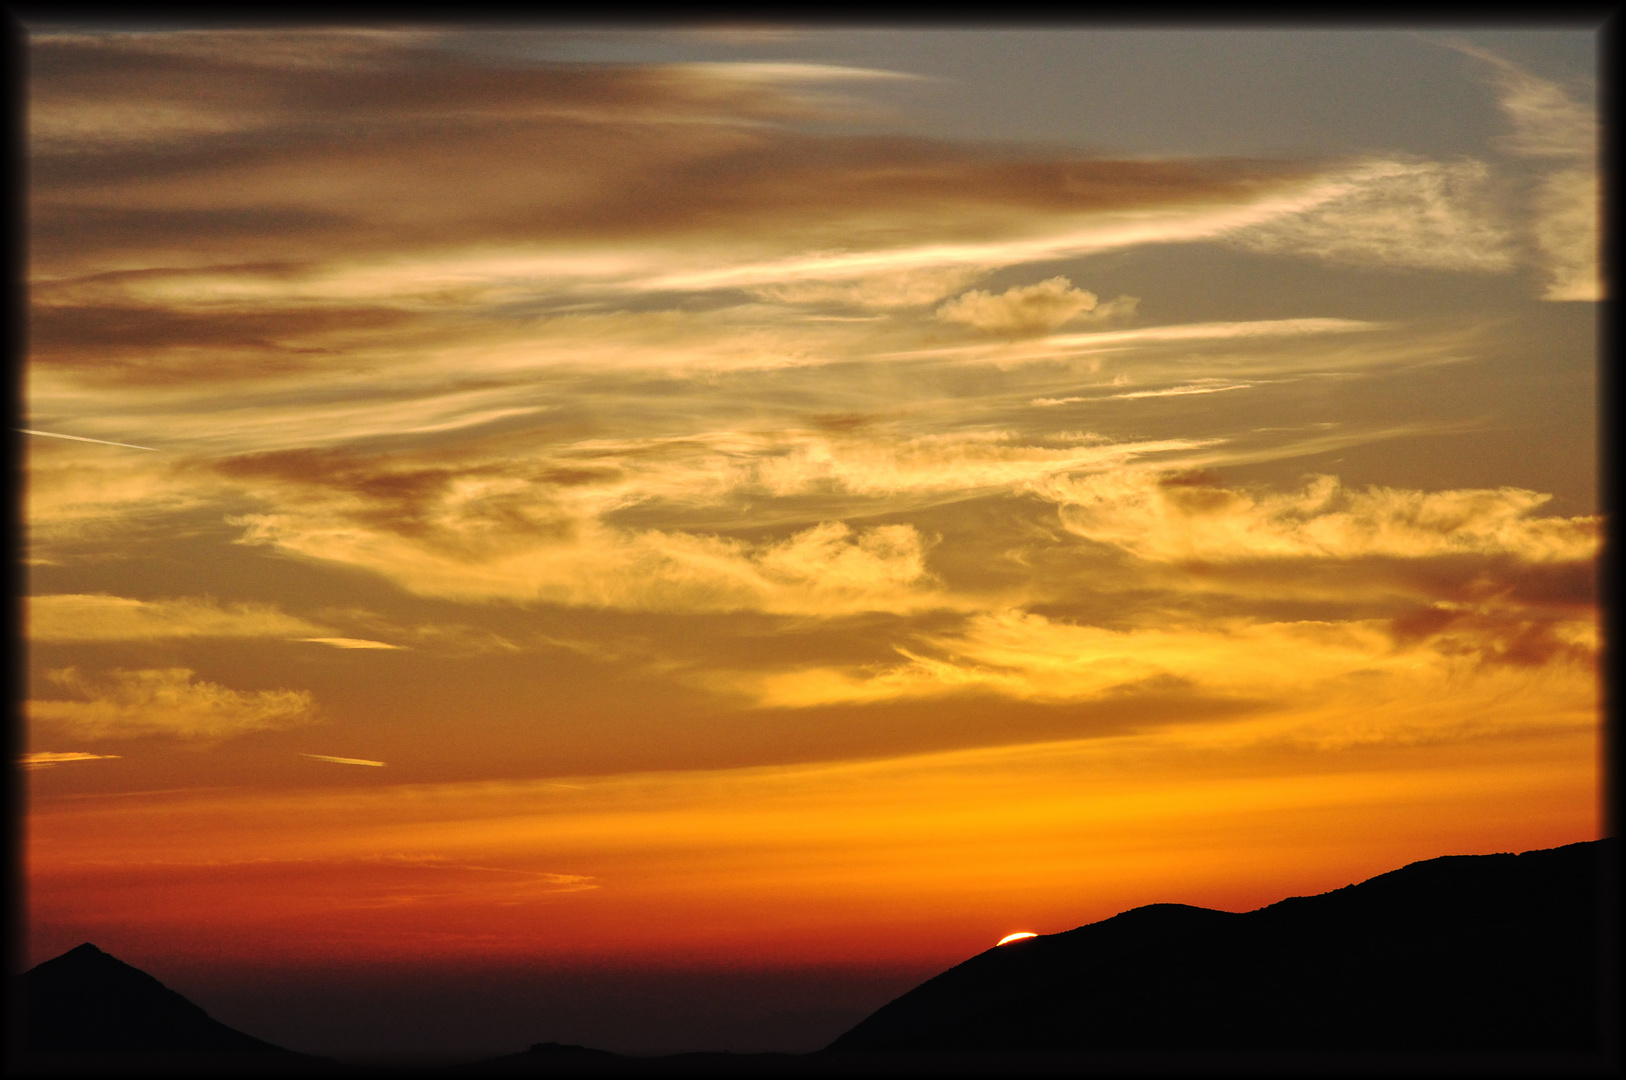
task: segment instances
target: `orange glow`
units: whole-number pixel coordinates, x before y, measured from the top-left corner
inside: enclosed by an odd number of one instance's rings
[[[1132,30],[955,31],[952,49],[908,29],[636,30],[68,27],[30,26],[26,560],[28,955],[38,961],[89,939],[114,954],[254,965],[881,966],[927,972],[1001,945],[1161,902],[1243,911],[1440,856],[1551,847],[1600,835],[1597,430],[1597,124],[1581,31],[1532,35],[1513,59],[1429,34],[1227,36],[1202,49]]]
[[[44,956],[70,936],[163,938],[253,956],[561,956],[727,963],[768,956],[787,962],[947,959],[976,952],[1012,918],[1068,928],[1150,902],[1179,902],[1237,910],[1334,888],[1443,851],[1468,853],[1544,847],[1597,836],[1589,732],[1528,737],[1517,744],[1347,751],[1332,760],[1308,751],[1200,747],[1146,737],[955,752],[862,763],[573,778],[569,783],[512,781],[279,792],[175,791],[56,801],[31,813],[28,851],[35,949]]]
[[[1039,936],[1032,932],[1016,932],[1007,935],[999,940],[995,946],[1001,946],[1016,941]]]

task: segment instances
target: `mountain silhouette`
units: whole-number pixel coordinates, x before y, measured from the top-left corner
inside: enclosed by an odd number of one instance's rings
[[[264,1072],[329,1071],[342,1067],[325,1059],[300,1054],[253,1037],[213,1020],[205,1011],[148,974],[86,943],[35,967],[22,976],[23,1032],[21,1061],[32,1070],[84,1071],[101,1068],[111,1071]]]
[[[1516,855],[1453,856],[1428,860],[1322,895],[1292,898],[1241,915],[1176,904],[1151,904],[1063,933],[1041,936],[990,949],[941,974],[880,1009],[831,1044],[826,1054],[1119,1054],[1213,1052],[1339,1054],[1480,1054],[1593,1055],[1603,1051],[1607,967],[1601,949],[1605,917],[1603,876],[1617,854],[1616,840],[1602,840]]]
[[[442,1073],[682,1073],[737,1074],[1054,1072],[1170,1064],[1189,1069],[1219,1059],[1265,1055],[1265,1064],[1376,1061],[1474,1059],[1500,1072],[1521,1058],[1564,1071],[1599,1071],[1619,1055],[1615,1037],[1615,839],[1514,854],[1429,859],[1329,893],[1288,899],[1241,915],[1179,904],[1150,904],[1067,932],[1030,938],[987,950],[902,995],[814,1054],[693,1053],[643,1058],[557,1043],[538,1043],[524,1053],[432,1071]],[[348,1072],[339,1062],[295,1053],[226,1026],[150,976],[86,943],[22,975],[25,1052],[12,1063],[32,1072]]]

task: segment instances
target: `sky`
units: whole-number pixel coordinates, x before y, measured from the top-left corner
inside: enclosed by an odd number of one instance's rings
[[[28,963],[90,940],[257,1036],[318,1054],[507,1053],[550,1039],[625,1051],[816,1049],[893,996],[1014,932],[1056,933],[1152,901],[1240,910],[1342,886],[1422,858],[1550,847],[1601,836],[1597,600],[1598,35],[1588,27],[1359,29],[415,26],[91,26],[29,26],[29,349],[26,380]]]

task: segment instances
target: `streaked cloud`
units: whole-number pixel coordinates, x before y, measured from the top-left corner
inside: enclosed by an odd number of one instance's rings
[[[376,767],[385,767],[386,763],[381,761],[308,753],[301,753],[301,756],[325,762],[337,764]]]
[[[1600,234],[1598,222],[1602,200],[1601,182],[1595,169],[1566,169],[1553,172],[1543,182],[1535,197],[1537,244],[1546,257],[1549,283],[1543,298],[1556,301],[1593,301],[1605,299],[1605,288],[1599,266]]]
[[[314,701],[308,692],[287,690],[238,691],[196,678],[193,671],[183,668],[127,670],[116,669],[100,677],[86,677],[73,667],[49,672],[50,681],[79,697],[66,700],[30,700],[26,707],[30,721],[89,740],[163,736],[183,738],[221,738],[259,730],[277,730],[313,722]]]
[[[1544,299],[1557,301],[1600,300],[1605,296],[1599,263],[1601,236],[1599,228],[1602,193],[1599,170],[1600,132],[1595,106],[1578,101],[1559,84],[1533,76],[1508,60],[1484,50],[1460,44],[1453,46],[1489,65],[1497,85],[1499,104],[1514,130],[1501,141],[1506,152],[1541,164],[1540,174],[1531,191],[1532,237],[1548,281]]]
[[[28,429],[17,429],[20,433],[31,435],[65,439],[76,441],[102,444],[126,448],[151,451],[155,449],[151,447],[137,446],[132,444],[72,435]]]
[[[18,759],[23,768],[30,770],[48,768],[61,764],[81,761],[118,759],[122,755],[107,755],[84,752],[61,752],[37,751],[24,754]]]
[[[385,575],[410,592],[469,600],[525,601],[657,611],[771,611],[808,614],[927,608],[949,602],[934,588],[924,562],[927,542],[912,525],[881,526],[858,530],[839,522],[825,522],[776,543],[755,544],[713,536],[661,531],[623,532],[589,522],[573,523],[569,536],[553,539],[516,534],[491,542],[468,544],[425,543],[401,533],[362,534],[317,516],[277,514],[243,516],[244,540]],[[441,523],[444,529],[461,529],[476,523],[452,518]]]
[[[1148,350],[1163,346],[1176,348],[1198,343],[1211,343],[1222,346],[1240,340],[1288,338],[1308,338],[1386,329],[1380,324],[1359,320],[1332,318],[1296,318],[1289,319],[1161,325],[1130,329],[1049,335],[1037,340],[991,345],[985,343],[930,347],[882,355],[890,358],[929,357],[1004,365],[1037,362],[1051,362],[1070,357],[1141,349]],[[1297,361],[1301,364],[1317,354],[1301,352]]]
[[[1249,388],[1254,383],[1231,383],[1225,384],[1193,383],[1185,385],[1153,390],[1130,391],[1092,396],[1077,396],[1058,398],[1034,398],[1031,405],[1045,407],[1101,400],[1136,400],[1146,398],[1175,397],[1209,394]]]
[[[31,597],[27,601],[29,636],[38,641],[131,641],[176,638],[277,638],[318,631],[321,627],[285,613],[272,605],[248,603],[222,604],[205,597],[147,601],[104,594],[57,594]]]
[[[30,482],[24,492],[28,542],[37,557],[61,559],[60,551],[81,543],[115,539],[125,543],[173,515],[213,506],[221,492],[219,485],[193,480],[174,458],[116,454],[75,443],[52,443],[29,451]]]
[[[548,461],[499,459],[429,464],[337,454],[283,453],[229,459],[217,468],[277,509],[231,517],[244,542],[377,573],[420,595],[666,611],[761,611],[810,614],[962,607],[967,601],[945,592],[926,564],[932,540],[911,524],[856,527],[820,516],[816,503],[789,517],[814,520],[780,539],[754,540],[670,529],[631,529],[606,520],[619,509],[664,502],[676,506],[727,506],[738,497],[777,500],[832,493],[877,511],[896,499],[934,500],[1025,489],[1072,470],[1101,469],[1151,455],[1200,447],[1191,439],[1122,444],[1083,434],[1032,446],[999,431],[898,440],[805,431],[765,437],[723,432],[680,440],[578,443]]]
[[[1458,636],[1397,636],[1380,621],[1273,623],[1249,620],[1209,620],[1204,625],[1149,627],[1122,631],[1056,622],[1031,612],[1010,611],[976,616],[962,635],[922,637],[914,647],[898,647],[905,662],[876,670],[813,668],[742,677],[738,688],[758,694],[763,704],[790,708],[903,699],[997,696],[1026,701],[1082,701],[1182,691],[1199,698],[1237,699],[1266,714],[1293,713],[1302,725],[1322,711],[1348,715],[1383,701],[1418,700],[1450,692],[1460,706],[1450,714],[1432,714],[1431,721],[1451,730],[1488,722],[1481,710],[1494,700],[1501,723],[1519,722],[1504,700],[1512,694],[1532,704],[1547,694],[1581,708],[1596,670],[1595,626],[1579,619],[1545,626],[1539,647],[1526,628],[1497,619],[1460,622]],[[1400,720],[1382,736],[1381,724],[1370,727],[1366,739],[1411,739],[1418,735],[1410,720]]]
[[[1342,175],[1329,178],[1314,199],[1295,209],[1231,232],[1228,241],[1246,249],[1274,254],[1308,256],[1338,263],[1494,273],[1512,270],[1518,262],[1512,231],[1491,194],[1491,171],[1484,162],[1467,160],[1449,163],[1382,161],[1363,164]]]
[[[308,637],[296,639],[305,642],[325,644],[340,649],[382,650],[398,650],[406,647],[367,639],[340,637]]]
[[[1456,554],[1505,555],[1536,562],[1593,558],[1600,540],[1600,521],[1594,517],[1533,517],[1550,496],[1515,488],[1429,492],[1382,488],[1346,490],[1334,476],[1314,477],[1301,491],[1257,494],[1226,487],[1212,473],[1161,473],[1144,469],[1127,469],[1053,481],[1048,490],[1061,504],[1061,519],[1068,529],[1091,540],[1116,545],[1146,560],[1226,561],[1244,559],[1318,558],[1351,559],[1375,556],[1417,558]]]

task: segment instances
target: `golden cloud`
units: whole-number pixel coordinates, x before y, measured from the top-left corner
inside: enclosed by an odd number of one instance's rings
[[[372,571],[415,594],[481,601],[535,602],[654,611],[760,611],[805,614],[830,614],[875,610],[912,610],[952,603],[936,587],[924,564],[927,540],[908,524],[855,530],[841,522],[824,522],[777,543],[755,543],[683,532],[615,530],[591,521],[572,522],[567,535],[482,534],[480,518],[463,514],[437,519],[433,536],[361,528],[341,515],[306,512],[245,515],[231,520],[245,527],[242,543],[272,545],[283,551]]]
[[[1570,724],[1595,713],[1596,629],[1586,619],[1544,624],[1482,617],[1462,620],[1441,633],[1399,632],[1386,620],[1270,622],[1241,618],[1123,630],[1058,622],[1030,612],[1010,611],[975,616],[960,635],[923,635],[913,647],[899,647],[904,663],[860,669],[812,666],[770,673],[715,673],[706,677],[716,690],[748,696],[763,706],[793,708],[920,699],[993,696],[1032,702],[1098,701],[1182,691],[1198,699],[1234,700],[1261,717],[1293,717],[1289,725],[1318,744],[1442,737],[1561,719]],[[1373,709],[1401,710],[1385,719],[1365,715]],[[1454,703],[1450,710],[1436,707],[1446,697]]]
[[[778,433],[715,432],[679,439],[585,440],[527,459],[495,454],[457,461],[302,450],[239,456],[214,463],[214,473],[270,508],[229,519],[244,530],[241,541],[376,572],[419,595],[669,611],[751,610],[811,614],[965,606],[967,599],[949,596],[925,564],[931,541],[910,524],[856,528],[822,515],[816,501],[785,517],[814,520],[783,539],[750,540],[672,529],[631,529],[606,520],[628,506],[716,507],[734,528],[749,527],[752,518],[730,507],[739,499],[791,500],[818,497],[871,511],[894,500],[935,500],[1022,489],[1068,470],[1108,467],[1144,455],[1194,447],[1190,441],[1114,444],[1093,436],[1071,437],[1058,446],[1025,445],[1000,431],[891,440],[871,434],[798,430]]]
[[[1599,264],[1600,243],[1599,220],[1602,196],[1600,179],[1596,169],[1556,169],[1542,183],[1535,196],[1535,240],[1546,260],[1549,279],[1543,298],[1555,301],[1596,301],[1604,299],[1605,289]]]
[[[1051,330],[1080,317],[1086,317],[1094,323],[1132,315],[1138,302],[1134,297],[1120,297],[1104,305],[1094,293],[1075,288],[1067,277],[1057,276],[1029,286],[1013,286],[997,296],[982,290],[973,290],[938,308],[936,317],[946,321],[962,323],[980,330],[998,333],[1036,333]]]
[[[46,557],[76,543],[116,535],[127,541],[148,531],[158,522],[213,505],[222,488],[207,477],[191,477],[169,456],[56,440],[36,440],[28,446],[30,479],[26,492],[26,519],[30,548]]]
[[[61,752],[39,751],[22,754],[18,762],[26,769],[32,770],[55,767],[60,764],[82,761],[97,760],[118,759],[121,755],[107,755],[84,752]]]
[[[35,641],[94,641],[153,640],[171,638],[278,638],[321,632],[322,628],[269,605],[250,603],[220,604],[212,599],[184,598],[148,601],[102,594],[56,594],[28,598],[28,638]]]
[[[1429,492],[1377,487],[1347,491],[1334,476],[1315,477],[1299,492],[1256,494],[1224,487],[1213,473],[1162,473],[1138,467],[1052,480],[1046,492],[1060,503],[1061,520],[1070,531],[1093,541],[1117,546],[1143,559],[1155,561],[1226,561],[1268,559],[1424,558],[1458,554],[1507,555],[1533,562],[1591,559],[1598,549],[1600,522],[1596,517],[1532,517],[1552,496],[1515,488]]]
[[[189,738],[220,738],[258,730],[278,730],[312,722],[314,703],[309,692],[284,690],[241,692],[195,678],[193,671],[184,668],[115,670],[103,679],[87,679],[72,667],[48,673],[51,680],[85,700],[31,700],[26,704],[29,719],[89,740],[116,739],[156,735]]]

